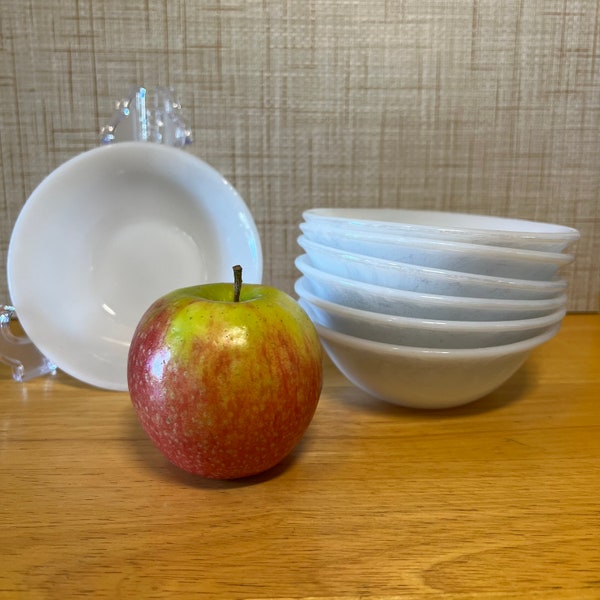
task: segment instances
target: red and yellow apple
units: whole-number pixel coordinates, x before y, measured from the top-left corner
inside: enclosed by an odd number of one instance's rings
[[[318,335],[311,321],[294,299],[278,289],[256,284],[241,284],[241,269],[235,266],[236,285],[221,283],[200,285],[176,290],[158,299],[144,314],[134,333],[128,356],[128,383],[131,399],[139,421],[153,442],[171,462],[184,470],[210,478],[233,479],[260,473],[276,465],[294,449],[310,424],[318,403],[322,385],[322,352]]]

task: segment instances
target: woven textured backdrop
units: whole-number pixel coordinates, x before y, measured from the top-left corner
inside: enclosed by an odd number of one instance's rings
[[[189,151],[203,158],[230,179],[250,206],[262,236],[266,282],[291,291],[297,273],[292,261],[300,251],[295,242],[302,211],[313,206],[371,206],[439,208],[545,220],[577,227],[582,233],[574,266],[567,271],[571,283],[570,310],[598,310],[600,289],[598,258],[600,251],[600,4],[592,0],[163,0],[0,0],[0,301],[7,298],[5,263],[9,236],[21,206],[43,177],[71,156],[98,145],[98,131],[132,83],[171,86],[177,91],[196,138]]]

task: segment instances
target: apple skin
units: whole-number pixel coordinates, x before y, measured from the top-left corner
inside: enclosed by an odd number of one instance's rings
[[[296,301],[278,289],[256,284],[243,284],[239,302],[233,302],[232,284],[218,283],[202,285],[176,290],[158,299],[144,314],[134,333],[128,356],[128,384],[131,400],[141,425],[154,443],[170,461],[185,471],[214,479],[234,479],[260,473],[276,465],[291,452],[301,439],[313,418],[322,388],[322,349],[315,327]]]

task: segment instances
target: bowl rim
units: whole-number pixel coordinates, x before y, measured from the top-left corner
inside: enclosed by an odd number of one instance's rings
[[[501,238],[508,238],[512,237],[525,240],[555,241],[562,240],[573,242],[580,239],[580,232],[575,228],[560,224],[510,217],[429,209],[398,208],[314,207],[304,211],[302,215],[305,221],[316,220],[328,221],[348,224],[350,222],[356,226],[390,227],[390,225],[398,229],[421,229],[425,231],[442,231],[455,234],[478,234]],[[404,218],[414,215],[433,218],[440,217],[461,218],[464,222],[476,219],[508,225],[518,225],[524,228],[519,230],[462,226],[437,226],[432,224],[412,223],[407,220],[389,220],[389,215]],[[373,212],[388,215],[388,220],[374,218],[366,215]]]
[[[563,319],[567,311],[565,305],[553,312],[545,316],[522,319],[483,321],[474,321],[439,319],[431,319],[394,315],[389,315],[342,305],[320,297],[307,289],[305,276],[301,276],[294,284],[294,288],[300,299],[325,311],[345,317],[351,317],[377,323],[402,326],[413,329],[424,329],[429,331],[442,330],[470,333],[477,333],[483,331],[517,331],[553,325]]]
[[[558,292],[567,288],[567,281],[556,276],[552,279],[546,280],[534,280],[512,277],[503,277],[425,266],[372,256],[357,252],[344,250],[310,239],[301,234],[296,240],[309,257],[312,250],[337,258],[376,267],[385,267],[390,269],[420,272],[455,280],[464,280],[470,283],[477,283],[495,285],[500,285],[504,287],[517,287],[526,288],[530,290],[548,289],[554,289]]]
[[[312,277],[321,281],[328,280],[342,286],[346,289],[362,289],[366,292],[389,298],[419,300],[432,304],[450,306],[495,308],[513,310],[519,310],[533,308],[546,309],[557,308],[565,304],[568,295],[564,293],[550,299],[532,300],[527,299],[521,300],[510,299],[506,300],[483,298],[451,296],[428,293],[423,293],[397,289],[366,283],[327,273],[306,262],[311,258],[306,254],[301,254],[293,261],[297,269],[310,280]]]

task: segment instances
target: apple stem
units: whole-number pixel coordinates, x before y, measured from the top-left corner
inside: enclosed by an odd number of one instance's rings
[[[240,297],[242,285],[242,268],[240,265],[236,265],[233,267],[234,279],[234,297],[233,302],[240,302]]]

